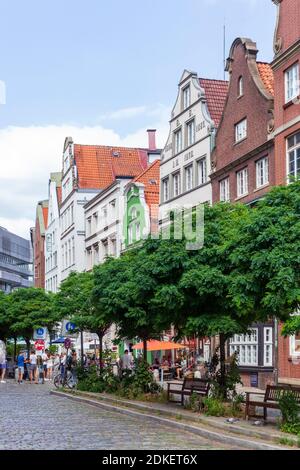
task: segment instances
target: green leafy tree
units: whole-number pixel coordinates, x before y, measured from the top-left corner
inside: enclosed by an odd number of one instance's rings
[[[145,246],[138,250],[132,250],[117,259],[109,259],[102,266],[98,266],[95,270],[95,288],[93,293],[93,297],[95,305],[101,306],[114,321],[117,327],[117,332],[120,339],[131,338],[139,338],[143,341],[144,347],[144,358],[147,358],[147,341],[151,339],[159,338],[163,329],[159,316],[155,315],[155,310],[153,304],[153,298],[158,281],[155,277],[154,272],[154,266],[150,254],[145,251]]]
[[[57,320],[57,316],[53,308],[52,297],[51,295],[46,293],[43,289],[35,288],[27,288],[13,291],[9,296],[8,310],[10,325],[10,331],[14,337],[22,336],[26,342],[28,354],[30,350],[30,341],[33,335],[33,330],[40,327],[47,327],[50,332],[56,324]]]
[[[250,223],[242,227],[239,235],[240,239],[239,244],[230,256],[236,268],[234,272],[234,280],[230,294],[233,302],[238,311],[248,314],[255,310],[258,321],[274,317],[286,322],[282,333],[286,335],[300,331],[300,317],[290,315],[299,310],[300,296],[300,182],[296,182],[287,186],[273,188],[267,196],[252,210]]]
[[[93,303],[91,297],[94,286],[94,272],[89,272],[77,273],[73,272],[68,277],[61,285],[60,290],[55,296],[54,305],[55,309],[61,318],[70,318],[80,330],[84,330],[89,331],[98,335],[100,347],[100,368],[102,371],[103,357],[103,338],[107,331],[111,325],[112,321],[111,317],[105,315],[105,311],[100,306]]]
[[[8,313],[8,296],[4,292],[0,290],[0,339],[4,341],[10,337],[11,336],[10,327],[10,319]]]

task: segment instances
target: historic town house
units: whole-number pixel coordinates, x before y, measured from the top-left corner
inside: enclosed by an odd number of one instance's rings
[[[160,204],[160,223],[164,226],[168,219],[168,215],[171,210],[187,206],[194,207],[200,203],[211,202],[212,198],[211,184],[209,176],[211,165],[211,153],[214,143],[216,130],[220,122],[227,92],[228,82],[219,80],[199,79],[196,73],[185,70],[178,86],[178,95],[171,115],[169,136],[162,154],[160,170],[161,189]]]

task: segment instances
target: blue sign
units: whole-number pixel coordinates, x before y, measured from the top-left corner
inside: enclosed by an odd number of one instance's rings
[[[36,340],[41,339],[45,340],[47,335],[47,328],[43,327],[41,327],[34,330],[34,332],[33,339]]]
[[[71,322],[67,322],[65,327],[66,329],[66,331],[71,332],[75,330],[75,324]]]

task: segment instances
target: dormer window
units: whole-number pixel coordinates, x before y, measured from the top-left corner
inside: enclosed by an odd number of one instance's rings
[[[238,97],[239,97],[243,96],[244,92],[244,88],[243,77],[241,77],[243,76],[239,77],[238,84]]]
[[[190,106],[191,102],[191,90],[189,85],[183,89],[183,109],[187,109]]]

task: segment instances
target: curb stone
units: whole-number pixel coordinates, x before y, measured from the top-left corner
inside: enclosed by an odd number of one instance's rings
[[[241,449],[262,450],[291,450],[291,448],[258,442],[218,433],[205,428],[200,428],[190,424],[155,415],[149,414],[126,408],[122,408],[119,406],[102,402],[98,400],[94,400],[90,398],[86,398],[81,396],[75,396],[69,393],[58,391],[50,391],[51,394],[64,398],[98,407],[103,409],[133,416],[141,417],[175,428],[196,434],[207,439],[211,439],[227,445],[236,446]]]
[[[214,418],[201,415],[196,415],[192,413],[187,416],[185,410],[179,409],[163,409],[161,404],[154,404],[157,406],[151,406],[149,402],[132,401],[107,394],[98,394],[90,392],[86,392],[76,391],[76,395],[107,402],[116,406],[126,407],[139,410],[144,413],[149,412],[172,419],[176,416],[183,420],[210,428],[216,429],[220,432],[225,434],[229,432],[239,435],[241,437],[245,436],[270,442],[275,445],[280,444],[279,440],[282,438],[288,438],[296,444],[298,442],[296,437],[291,435],[283,435],[280,433],[275,433],[270,430],[267,431],[257,427],[247,428],[241,425],[222,422],[218,421]]]

